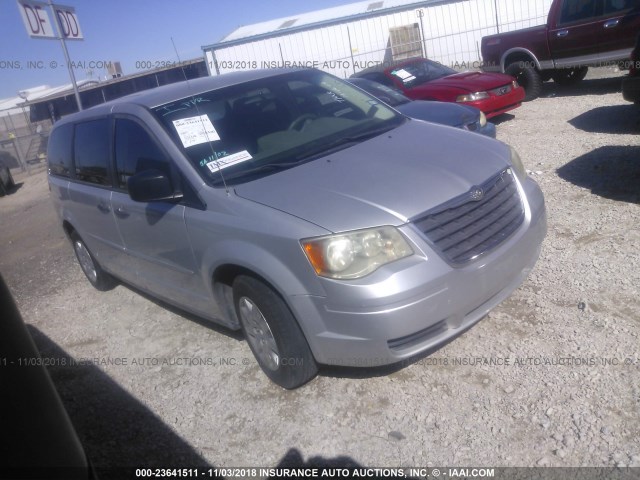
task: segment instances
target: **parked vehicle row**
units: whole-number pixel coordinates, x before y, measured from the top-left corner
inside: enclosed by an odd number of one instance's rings
[[[353,78],[348,81],[409,117],[434,123],[447,125],[482,134],[492,138],[496,138],[496,128],[494,124],[488,122],[483,112],[476,108],[471,106],[453,103],[416,100],[412,101],[394,89],[365,78]]]
[[[261,368],[272,381],[286,388],[296,388],[315,376],[319,364],[370,366],[395,363],[431,349],[468,329],[519,286],[535,263],[547,228],[543,195],[512,148],[485,135],[411,119],[355,86],[315,69],[239,72],[168,85],[125,97],[63,118],[53,128],[48,146],[49,182],[56,212],[89,281],[100,290],[110,289],[119,279],[176,306],[232,329],[242,329]]]
[[[459,103],[478,108],[489,118],[497,116],[520,106],[522,101],[525,97],[525,92],[511,76],[497,73],[465,72],[460,73],[437,62],[423,58],[415,58],[399,62],[391,66],[376,66],[357,73],[352,78],[364,78],[397,89],[410,99]]]

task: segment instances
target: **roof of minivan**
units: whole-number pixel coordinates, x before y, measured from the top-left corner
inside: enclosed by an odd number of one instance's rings
[[[233,72],[215,76],[203,77],[174,83],[130,94],[64,117],[57,123],[64,124],[67,120],[73,121],[103,113],[108,113],[114,105],[125,103],[137,104],[150,108],[154,107],[212,90],[226,87],[264,78],[271,77],[296,71],[305,70],[298,68],[289,68],[285,69],[263,69]]]

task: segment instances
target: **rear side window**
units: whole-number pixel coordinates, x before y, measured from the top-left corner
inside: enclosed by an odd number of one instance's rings
[[[601,14],[597,8],[599,2],[596,0],[564,0],[562,7],[559,24],[564,24],[583,21],[593,18]]]
[[[604,10],[604,14],[608,16],[613,15],[621,14],[634,8],[640,8],[640,0],[605,0]]]
[[[128,178],[137,173],[149,169],[157,169],[170,176],[170,166],[166,156],[158,146],[155,141],[143,127],[131,119],[117,119],[115,129],[115,150],[118,188],[126,190]]]
[[[109,172],[109,159],[110,155],[109,146],[109,123],[107,118],[77,124],[75,130],[74,146],[76,178],[79,180],[100,185],[110,185]]]
[[[70,177],[72,169],[72,148],[73,124],[67,124],[55,129],[50,136],[48,144],[48,162],[50,174],[65,177]]]

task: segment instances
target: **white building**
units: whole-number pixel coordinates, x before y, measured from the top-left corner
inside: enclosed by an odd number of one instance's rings
[[[417,56],[424,56],[458,69],[476,69],[481,65],[480,40],[484,35],[544,24],[552,0],[370,0],[240,27],[214,45],[202,46],[210,75],[214,75],[232,71],[257,68],[276,68],[284,66],[309,66],[319,68],[341,77],[347,77],[359,70],[381,63]]]

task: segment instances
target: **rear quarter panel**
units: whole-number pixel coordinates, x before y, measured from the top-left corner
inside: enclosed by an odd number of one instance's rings
[[[537,68],[541,67],[540,62],[550,61],[551,57],[547,40],[547,27],[544,25],[518,30],[483,37],[481,47],[483,62],[483,70],[490,71],[504,71],[505,66],[512,62],[510,59],[514,59],[523,55],[529,56],[534,61]]]

